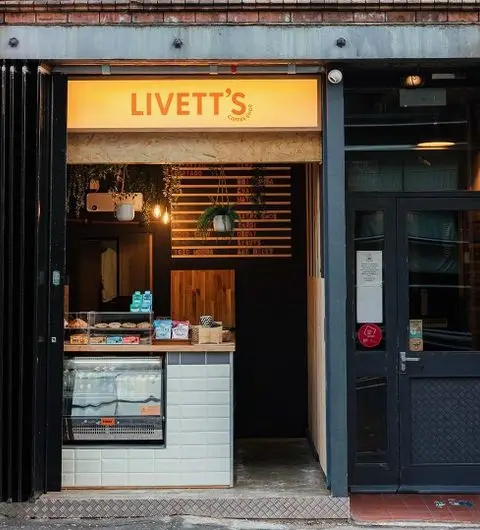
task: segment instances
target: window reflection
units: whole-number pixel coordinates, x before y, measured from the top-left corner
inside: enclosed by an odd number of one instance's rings
[[[480,349],[480,241],[480,211],[413,211],[408,213],[407,222],[409,257],[409,310],[411,320],[421,320],[423,329],[423,351],[467,351]]]
[[[355,215],[355,257],[359,251],[384,251],[384,212],[381,210],[371,211],[357,211]],[[385,339],[386,335],[384,322],[379,322],[378,325],[382,332],[382,338],[380,343],[373,348],[366,347],[361,344],[358,337],[358,332],[365,322],[363,319],[360,323],[356,321],[355,326],[356,350],[359,351],[385,350]],[[359,305],[357,277],[354,284],[356,293],[355,300],[356,305]],[[385,290],[382,283],[382,312],[384,316],[385,294]],[[357,307],[353,313],[357,315]],[[383,278],[385,277],[385,271],[383,270]],[[385,263],[383,259],[383,268],[384,270]],[[356,263],[353,271],[356,271]]]
[[[381,377],[362,377],[356,379],[357,409],[357,462],[364,463],[382,462],[386,460],[387,448],[387,392],[386,379]]]

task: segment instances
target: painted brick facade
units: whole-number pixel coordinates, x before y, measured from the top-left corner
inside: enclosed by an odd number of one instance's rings
[[[64,24],[79,25],[103,25],[122,24],[126,25],[191,24],[230,24],[235,25],[250,24],[273,25],[286,24],[304,25],[311,24],[371,24],[479,24],[479,10],[466,11],[404,10],[382,10],[376,11],[368,10],[333,10],[305,9],[233,10],[201,11],[197,10],[175,10],[148,12],[124,11],[23,11],[19,12],[11,11],[0,13],[0,24],[17,25],[60,25]]]
[[[37,24],[42,25],[89,25],[136,24],[142,25],[173,24],[263,24],[410,24],[479,24],[480,0],[203,0],[3,0],[0,4],[0,24],[17,25]]]

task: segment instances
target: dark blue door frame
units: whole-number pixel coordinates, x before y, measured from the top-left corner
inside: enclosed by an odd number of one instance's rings
[[[324,147],[323,154],[324,188],[323,192],[325,297],[326,390],[327,409],[326,414],[327,438],[327,478],[333,497],[344,497],[348,495],[348,441],[347,418],[347,351],[346,300],[347,288],[346,265],[345,164],[344,157],[344,92],[343,83],[335,84],[326,81],[323,100],[324,118],[323,141]]]

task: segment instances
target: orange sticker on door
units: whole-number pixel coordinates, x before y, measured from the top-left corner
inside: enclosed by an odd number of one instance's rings
[[[156,416],[160,415],[160,405],[147,405],[141,407],[141,415],[144,416]]]
[[[103,426],[115,426],[115,418],[101,418],[100,420],[100,424]]]

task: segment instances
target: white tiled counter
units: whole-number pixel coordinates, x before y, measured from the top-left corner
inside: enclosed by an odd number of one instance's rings
[[[219,351],[223,345],[218,345],[209,352],[206,344],[202,352],[198,346],[191,350],[184,346],[185,351],[166,353],[166,427],[165,446],[139,445],[112,445],[64,446],[62,458],[62,484],[64,488],[73,487],[90,488],[109,487],[229,487],[233,486],[233,345],[225,346],[223,351]]]

